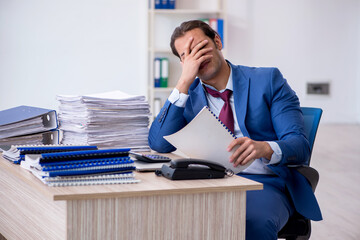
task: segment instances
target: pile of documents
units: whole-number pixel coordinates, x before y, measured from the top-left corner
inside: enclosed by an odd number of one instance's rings
[[[144,96],[131,95],[118,91],[109,92],[89,95],[76,96],[58,95],[56,99],[60,102],[59,111],[59,116],[60,128],[63,132],[62,144],[73,144],[96,145],[100,148],[130,148],[134,151],[149,151],[148,140],[148,129],[150,113],[149,105]]]
[[[43,153],[47,150],[39,148],[34,148],[32,153],[25,154],[25,160],[21,161],[20,166],[30,171],[44,183],[50,186],[69,186],[90,185],[128,183],[136,183],[140,181],[135,178],[133,171],[135,167],[134,161],[129,156],[130,149],[108,149],[100,150],[92,148],[94,146],[87,146],[69,147],[64,146],[58,149],[47,149],[48,153]],[[35,151],[44,152],[40,154],[33,154]],[[63,152],[56,152],[60,150]]]
[[[19,106],[1,111],[0,112],[0,146],[2,150],[4,146],[9,146],[15,144],[19,145],[22,144],[58,144],[57,115],[55,110],[46,109],[29,106]]]

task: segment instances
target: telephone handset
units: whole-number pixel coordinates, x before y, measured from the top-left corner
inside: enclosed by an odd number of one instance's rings
[[[157,175],[162,175],[167,178],[173,180],[180,180],[201,179],[222,178],[226,175],[233,175],[227,171],[225,167],[214,162],[196,159],[178,159],[176,160],[172,160],[169,165],[163,165],[160,174],[158,171]]]

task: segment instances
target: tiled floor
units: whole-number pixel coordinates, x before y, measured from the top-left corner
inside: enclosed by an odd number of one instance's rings
[[[312,156],[311,166],[317,169],[320,175],[320,180],[316,191],[316,195],[321,208],[324,220],[319,222],[312,222],[312,234],[310,239],[318,240],[316,239],[356,240],[360,239],[360,125],[351,125],[321,124],[318,131]]]

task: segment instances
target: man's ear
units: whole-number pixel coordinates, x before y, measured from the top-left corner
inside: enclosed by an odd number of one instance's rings
[[[220,37],[217,35],[215,35],[214,41],[217,49],[220,50],[222,50],[222,43]]]

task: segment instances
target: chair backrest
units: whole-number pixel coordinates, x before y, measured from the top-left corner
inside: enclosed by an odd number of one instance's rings
[[[312,152],[315,139],[318,128],[322,114],[322,109],[318,108],[305,107],[301,107],[301,109],[303,113],[304,118],[305,132],[308,138],[310,147],[310,157]],[[310,163],[310,158],[308,163],[309,165]]]

